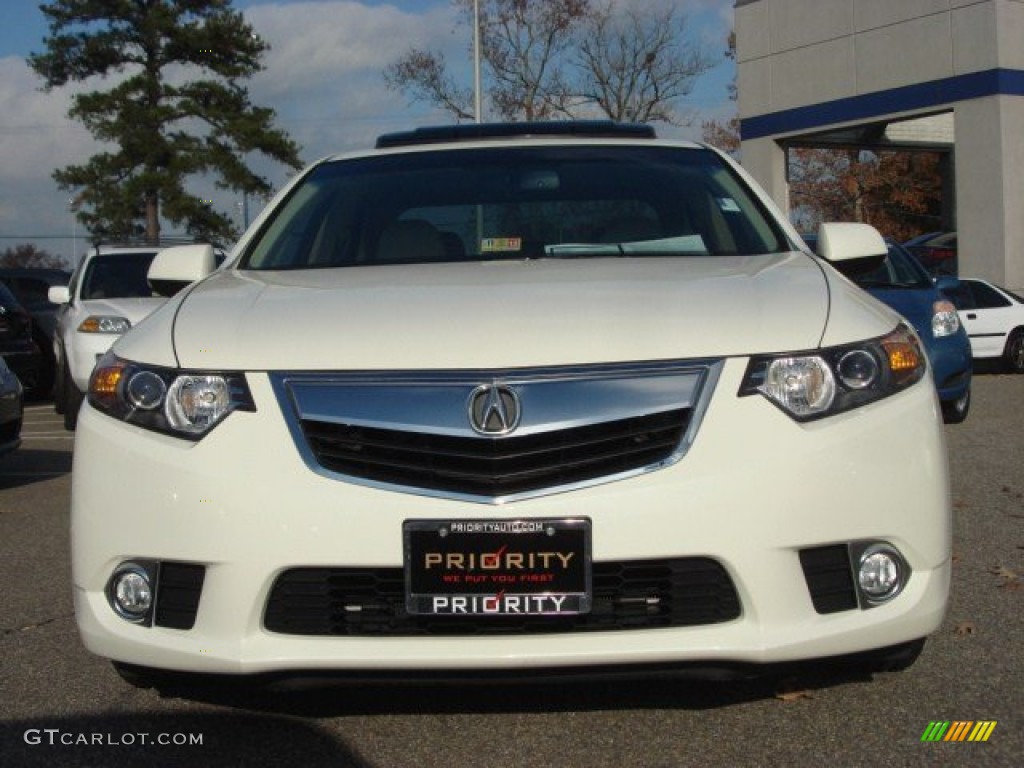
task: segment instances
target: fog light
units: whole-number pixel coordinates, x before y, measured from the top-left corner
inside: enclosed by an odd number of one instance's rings
[[[124,619],[134,622],[141,622],[146,619],[153,603],[153,595],[150,576],[145,568],[135,563],[124,563],[117,569],[111,578],[108,589],[108,596],[115,611]]]
[[[872,545],[865,549],[859,558],[858,575],[858,584],[865,597],[872,602],[881,602],[892,598],[902,589],[905,579],[903,560],[895,550],[883,545]]]

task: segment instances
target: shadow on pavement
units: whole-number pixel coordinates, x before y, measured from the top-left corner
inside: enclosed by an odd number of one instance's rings
[[[631,673],[602,677],[570,676],[564,679],[522,680],[481,676],[478,680],[382,682],[329,677],[266,682],[199,679],[160,685],[160,694],[245,711],[320,718],[375,715],[527,714],[660,709],[703,710],[725,707],[839,685],[871,681],[871,674],[849,667],[825,667],[819,670],[772,674],[761,677],[710,680],[673,672]]]
[[[0,459],[0,490],[17,488],[53,479],[70,473],[72,464],[72,453],[68,451],[31,449],[25,448],[23,443],[22,447]]]

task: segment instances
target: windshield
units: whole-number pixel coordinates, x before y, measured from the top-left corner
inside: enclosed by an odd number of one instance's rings
[[[511,259],[760,254],[788,250],[787,240],[739,178],[715,153],[703,149],[621,146],[548,146],[540,147],[451,150],[391,155],[328,163],[315,169],[294,191],[258,235],[240,265],[249,269],[281,269]]]
[[[147,281],[147,272],[156,252],[115,253],[96,255],[88,264],[84,275],[80,299],[87,300],[113,298],[127,298],[150,297],[154,295]]]

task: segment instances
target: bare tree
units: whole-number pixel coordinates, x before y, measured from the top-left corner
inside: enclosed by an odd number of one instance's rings
[[[569,115],[568,107],[572,97],[566,80],[565,65],[566,56],[573,46],[574,33],[587,18],[591,11],[590,0],[504,0],[487,4],[481,16],[481,37],[483,50],[493,78],[490,94],[498,114],[505,119],[521,119],[529,121]]]
[[[54,268],[63,269],[67,266],[61,258],[39,248],[33,244],[25,243],[9,247],[0,253],[0,267],[7,268]]]
[[[573,43],[574,32],[590,12],[590,0],[480,0],[480,19],[482,58],[488,80],[488,89],[494,110],[501,119],[530,121],[566,115],[565,72],[566,56]],[[384,69],[384,79],[391,89],[407,93],[414,101],[422,101],[444,109],[459,119],[471,119],[473,115],[473,95],[471,89],[460,87],[449,73],[443,53],[412,49]],[[462,24],[473,27],[473,0],[452,0],[460,8]]]
[[[480,0],[480,16],[482,55],[492,112],[499,119],[527,121],[587,116],[596,112],[616,120],[681,122],[672,105],[691,92],[694,83],[712,64],[711,58],[687,35],[685,15],[669,0],[657,4],[631,5],[618,0],[608,0],[600,7],[591,0]],[[472,119],[472,91],[459,86],[441,53],[413,48],[383,71],[388,87],[448,111],[457,119]],[[453,0],[462,10],[462,23],[472,27],[473,0]]]
[[[579,95],[585,104],[594,104],[608,117],[616,121],[688,123],[693,119],[680,114],[672,107],[676,102],[690,94],[697,79],[714,65],[712,58],[701,45],[686,34],[687,18],[676,3],[630,5],[618,10],[612,1],[589,17],[578,49],[577,64],[580,70]]]
[[[938,226],[941,204],[941,177],[938,170],[939,156],[934,153],[891,151],[863,151],[821,148],[792,148],[789,154],[789,170],[791,201],[791,218],[801,231],[811,231],[822,221],[858,221],[871,224],[891,238],[903,240]]]
[[[729,100],[733,108],[733,115],[726,120],[714,119],[702,122],[702,139],[710,144],[728,152],[735,156],[739,151],[741,142],[740,135],[740,121],[735,111],[738,94],[738,89],[735,74],[728,86]],[[735,31],[731,31],[727,39],[727,45],[724,56],[728,59],[735,62],[736,56],[736,36]]]
[[[415,49],[409,50],[402,58],[390,64],[385,68],[384,77],[388,87],[394,90],[405,91],[413,101],[420,101],[439,106],[459,120],[471,120],[474,116],[472,91],[467,88],[461,88],[447,72],[447,65],[442,53]]]

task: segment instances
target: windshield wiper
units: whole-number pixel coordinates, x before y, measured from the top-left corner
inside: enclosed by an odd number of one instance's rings
[[[621,244],[564,243],[560,244],[545,245],[544,252],[545,257],[572,258],[580,258],[610,256],[622,256],[626,254]]]
[[[921,283],[901,283],[879,280],[857,280],[857,285],[863,288],[881,288],[904,289],[915,289],[924,287]]]
[[[642,257],[665,256],[707,256],[708,252],[702,238],[696,234],[646,240],[631,241],[616,243],[567,243],[546,245],[544,250],[546,256],[569,258],[611,256],[633,256]]]

